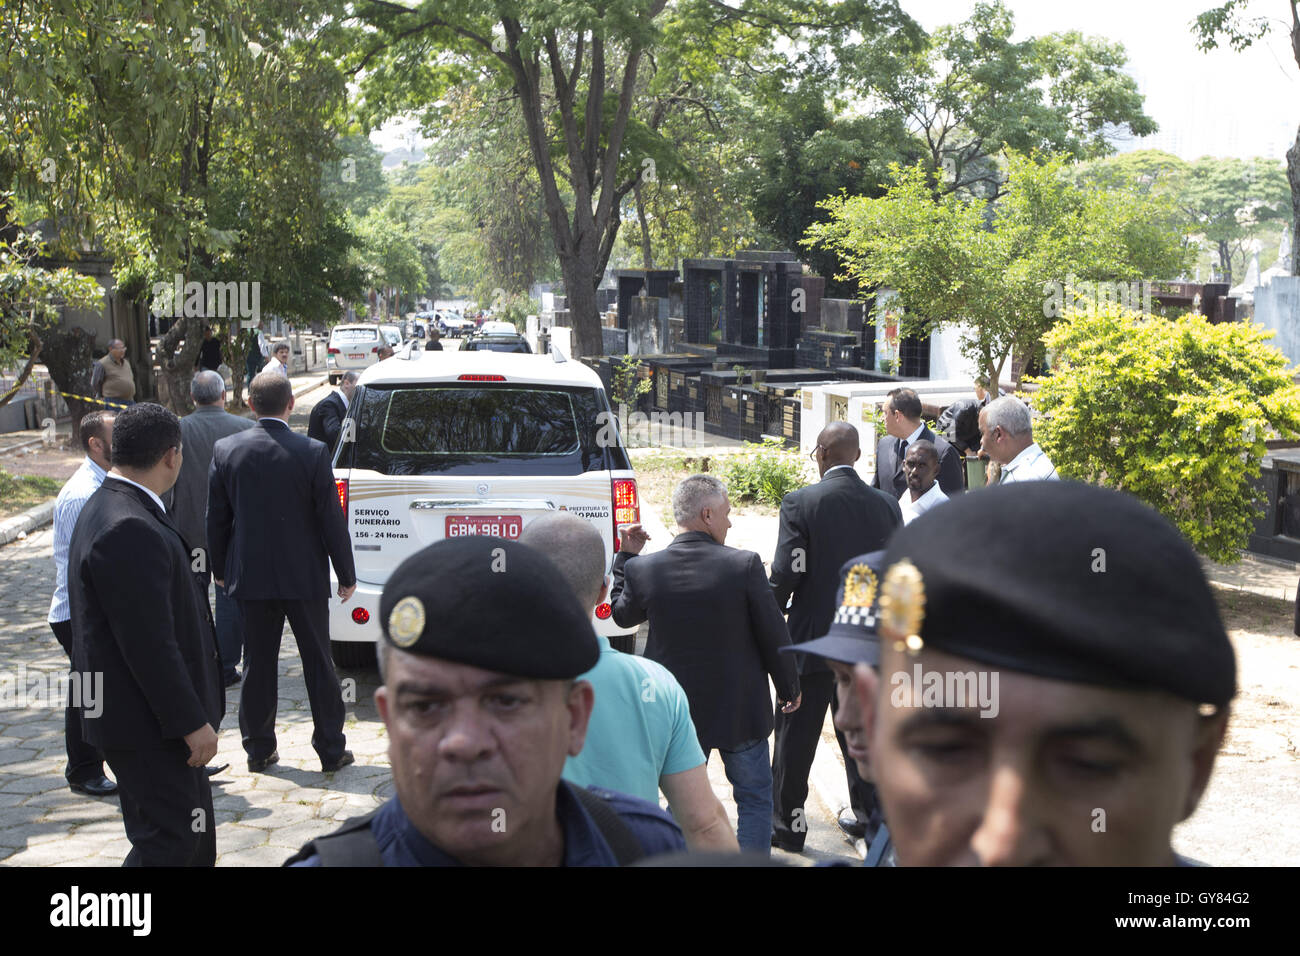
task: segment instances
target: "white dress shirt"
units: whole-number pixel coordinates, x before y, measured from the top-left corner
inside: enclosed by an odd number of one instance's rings
[[[910,488],[904,490],[899,499],[904,525],[908,524],[917,517],[948,500],[948,496],[942,491],[936,479],[928,491],[913,502]]]
[[[101,485],[107,473],[87,455],[79,468],[64,485],[57,496],[53,514],[53,547],[56,570],[56,585],[47,619],[48,623],[59,623],[70,620],[70,610],[67,587],[67,566],[70,541],[77,519],[85,504]]]
[[[281,363],[276,357],[272,356],[269,360],[263,371],[276,373],[288,378],[289,374],[288,370],[285,364]]]
[[[1000,483],[1007,483],[1037,480],[1060,480],[1053,464],[1037,443],[1032,443],[1001,469]]]

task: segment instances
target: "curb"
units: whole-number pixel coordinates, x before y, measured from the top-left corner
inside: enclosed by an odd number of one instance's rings
[[[316,389],[328,382],[328,375],[311,383],[305,383],[294,388],[293,395],[295,399],[306,393]]]
[[[53,499],[15,516],[0,522],[0,546],[6,545],[28,533],[52,522],[55,500]]]
[[[39,437],[30,439],[0,449],[0,457],[2,457],[17,453],[27,448],[43,444],[45,439]]]

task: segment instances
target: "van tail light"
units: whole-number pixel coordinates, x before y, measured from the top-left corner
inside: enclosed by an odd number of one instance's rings
[[[349,483],[348,479],[336,479],[335,483],[340,504],[346,519],[348,513],[348,509]]]
[[[598,620],[608,620],[612,615],[612,605],[608,602],[603,602],[595,608],[595,615]]]
[[[613,479],[612,485],[614,552],[620,551],[619,526],[639,523],[639,499],[635,479]]]
[[[327,349],[327,354],[332,355],[336,355],[341,354],[341,350],[332,346]]]
[[[500,382],[505,382],[506,378],[502,375],[482,374],[462,374],[458,376],[458,381]]]

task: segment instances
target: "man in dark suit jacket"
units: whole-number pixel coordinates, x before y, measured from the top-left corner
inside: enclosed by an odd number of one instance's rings
[[[310,415],[307,436],[325,443],[331,453],[336,449],[344,420],[356,388],[358,373],[354,371],[346,371],[341,377],[339,390],[330,394],[315,405]]]
[[[770,581],[776,603],[783,609],[793,596],[787,622],[793,644],[808,642],[826,633],[836,612],[835,600],[841,566],[855,555],[884,548],[889,536],[903,523],[897,499],[865,484],[853,466],[861,456],[858,433],[850,423],[833,421],[818,436],[814,456],[822,481],[786,495],[781,504],[778,539]],[[792,853],[801,851],[808,830],[804,805],[808,791],[808,777],[829,706],[833,714],[838,699],[832,673],[821,657],[798,654],[803,704],[795,714],[775,714],[773,844]],[[842,733],[835,731],[845,762],[853,820],[842,816],[840,825],[851,838],[861,838],[877,813],[874,788],[859,777]]]
[[[775,683],[779,706],[788,714],[799,708],[799,682],[793,665],[778,649],[791,641],[767,583],[758,554],[725,547],[730,508],[724,484],[712,475],[693,475],[679,484],[673,495],[674,518],[682,530],[662,552],[638,556],[648,537],[640,525],[620,526],[620,550],[613,561],[611,599],[615,623],[628,628],[649,619],[650,631],[645,656],[670,670],[685,690],[704,756],[718,748],[734,792],[738,813],[738,841],[741,849],[770,853],[771,770],[766,739],[773,727],[768,677]]]
[[[215,371],[205,370],[196,374],[191,385],[191,396],[195,403],[195,411],[180,421],[185,451],[184,460],[176,484],[168,497],[164,496],[170,514],[191,548],[203,549],[203,561],[196,572],[205,595],[212,572],[207,556],[206,512],[208,495],[208,474],[216,441],[255,426],[252,420],[228,413],[225,409],[226,393],[223,377]],[[228,687],[239,682],[240,676],[237,670],[243,647],[243,626],[237,606],[219,584],[216,588],[215,618],[224,685]]]
[[[117,414],[112,439],[112,469],[82,511],[70,542],[68,582],[73,636],[73,662],[84,687],[102,681],[92,701],[83,692],[83,734],[88,742],[100,748],[117,778],[126,833],[133,846],[124,865],[213,866],[216,858],[215,823],[206,764],[216,753],[224,700],[214,628],[206,599],[193,572],[189,545],[165,513],[160,496],[174,484],[182,462],[182,434],[176,416],[159,405],[141,402]]]
[[[924,439],[933,443],[939,456],[940,469],[938,483],[942,491],[950,498],[965,491],[964,470],[961,454],[942,437],[935,435],[922,421],[922,407],[918,394],[911,388],[897,388],[890,391],[884,409],[886,436],[879,440],[876,456],[876,472],[870,484],[897,499],[908,489],[903,469],[903,461],[906,449],[911,442]]]
[[[245,626],[245,667],[240,705],[240,725],[250,771],[259,773],[278,760],[275,731],[278,655],[286,615],[293,630],[302,662],[315,728],[312,743],[328,773],[354,762],[343,732],[345,710],[329,650],[329,561],[339,580],[338,595],[345,602],[355,590],[356,579],[350,539],[331,470],[329,450],[322,443],[291,431],[286,421],[294,405],[289,379],[270,371],[256,376],[249,390],[249,404],[260,418],[256,427],[216,442],[210,474],[207,525],[211,564],[228,594],[239,602]]]

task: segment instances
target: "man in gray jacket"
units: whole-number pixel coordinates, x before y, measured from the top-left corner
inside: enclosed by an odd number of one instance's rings
[[[255,426],[254,421],[225,412],[226,392],[223,377],[215,371],[205,370],[195,374],[190,392],[196,406],[194,412],[180,420],[183,439],[184,454],[178,479],[172,493],[169,512],[195,557],[195,568],[205,592],[212,572],[208,559],[205,517],[208,497],[208,473],[215,443],[220,439]],[[238,683],[241,678],[236,668],[242,653],[242,621],[237,603],[228,598],[223,586],[216,584],[215,621],[225,687]]]

